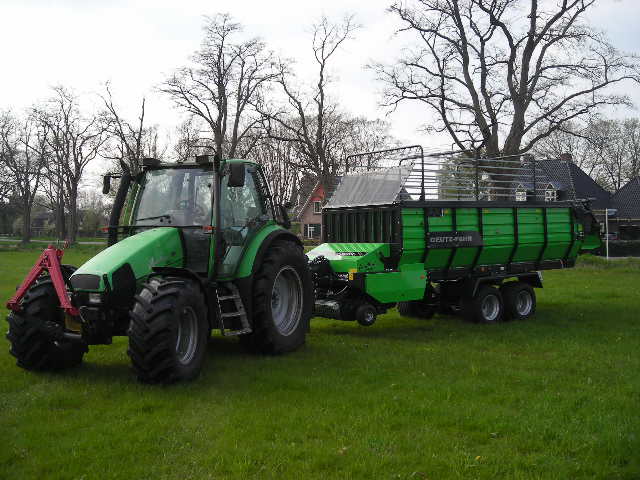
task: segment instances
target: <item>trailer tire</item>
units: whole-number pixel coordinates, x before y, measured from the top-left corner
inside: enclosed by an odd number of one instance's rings
[[[534,289],[527,283],[516,281],[512,281],[504,284],[500,289],[503,297],[505,313],[505,319],[524,320],[530,317],[535,313],[536,307],[536,297]]]
[[[128,354],[131,360],[133,369],[139,381],[146,383],[168,383],[191,380],[197,377],[204,363],[209,335],[209,328],[204,297],[199,287],[189,279],[178,277],[153,277],[144,286],[140,294],[135,296],[134,306],[130,313],[129,342]]]
[[[291,241],[277,241],[269,246],[264,258],[255,275],[253,293],[253,315],[252,332],[239,337],[241,344],[251,352],[267,354],[281,354],[295,350],[302,346],[305,342],[313,307],[313,287],[307,259],[301,246]]]
[[[405,301],[397,303],[397,308],[400,315],[404,317],[409,317],[423,319],[431,319],[436,312],[436,308],[432,306],[419,301]]]
[[[356,309],[355,316],[356,321],[362,326],[366,327],[371,326],[374,324],[377,318],[377,312],[375,308],[371,304],[367,303],[363,303]]]
[[[466,320],[478,323],[488,323],[490,324],[500,322],[504,316],[504,303],[499,289],[489,285],[481,285],[473,297],[462,298],[462,314]]]
[[[58,298],[51,280],[47,275],[39,278],[33,286],[29,288],[23,298],[20,312],[10,312],[7,318],[9,325],[9,330],[6,336],[10,343],[10,354],[17,358],[16,365],[27,370],[53,371],[66,369],[79,365],[88,349],[86,344],[63,339],[58,341],[43,331],[48,321],[58,324],[64,324],[64,313],[60,307]],[[65,281],[72,270],[64,267],[62,270]]]

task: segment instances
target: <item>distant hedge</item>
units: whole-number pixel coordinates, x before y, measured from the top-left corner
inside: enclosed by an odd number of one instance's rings
[[[618,240],[614,241],[609,241],[609,255],[615,257],[640,257],[640,240]],[[600,255],[606,255],[605,247],[603,242],[603,246],[601,250]]]

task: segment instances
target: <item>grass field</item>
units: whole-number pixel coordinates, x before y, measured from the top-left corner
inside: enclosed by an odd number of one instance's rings
[[[0,478],[156,479],[255,478],[375,478],[440,479],[445,478],[640,479],[640,262],[625,261],[607,265],[595,258],[584,262],[577,269],[545,273],[545,288],[539,291],[538,313],[533,320],[488,326],[463,323],[459,318],[440,316],[428,321],[402,319],[393,310],[368,329],[355,324],[315,319],[305,348],[282,358],[245,355],[234,339],[212,338],[205,370],[196,382],[166,387],[137,385],[130,373],[125,340],[119,339],[111,346],[92,347],[82,367],[60,374],[29,373],[16,367],[4,339],[0,345]],[[0,297],[4,304],[39,252],[31,251],[0,251]],[[80,245],[66,254],[65,263],[79,264],[96,250]]]
[[[34,237],[30,243],[26,247],[21,245],[21,249],[41,249],[46,247],[46,243],[56,244],[57,240],[52,237]],[[14,247],[20,245],[21,239],[17,237],[0,236],[0,249]],[[102,243],[106,244],[107,240],[105,236],[100,237],[78,237],[76,242]],[[60,242],[61,246],[64,242]]]

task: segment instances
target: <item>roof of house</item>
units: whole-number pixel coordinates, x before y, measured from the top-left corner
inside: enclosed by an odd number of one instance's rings
[[[612,207],[618,209],[617,216],[619,218],[640,219],[640,177],[635,177],[613,195],[612,200]]]
[[[309,192],[304,203],[300,207],[295,210],[294,217],[296,220],[300,220],[300,218],[304,213],[309,205],[312,197],[320,185],[320,181],[316,181],[313,187]],[[341,176],[336,176],[330,184],[325,189],[324,203],[328,202],[331,197],[335,191],[340,181]]]
[[[611,194],[604,189],[599,185],[587,174],[578,166],[574,162],[563,160],[544,160],[539,162],[542,168],[554,185],[559,184],[556,188],[567,191],[571,195],[575,194],[575,198],[580,199],[593,198],[591,205],[593,209],[601,209],[608,208],[611,203]]]

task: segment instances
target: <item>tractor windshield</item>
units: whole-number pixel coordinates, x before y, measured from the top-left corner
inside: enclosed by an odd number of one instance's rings
[[[141,190],[138,196],[137,207],[133,217],[133,224],[140,226],[180,226],[211,225],[212,209],[212,191],[213,175],[211,171],[198,168],[174,168],[168,169],[148,170],[145,175]]]

